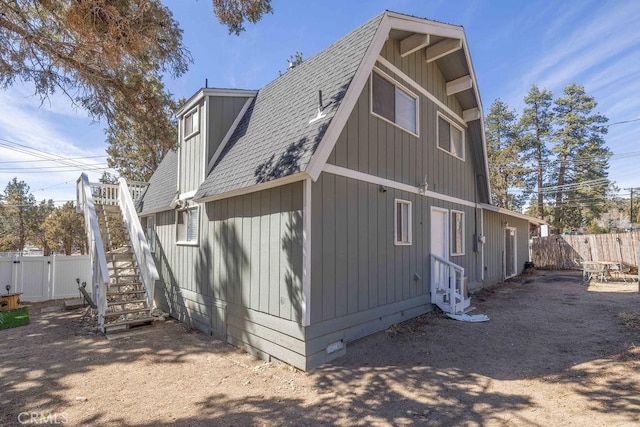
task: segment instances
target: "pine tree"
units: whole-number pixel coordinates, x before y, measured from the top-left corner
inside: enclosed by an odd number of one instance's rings
[[[608,173],[608,161],[612,153],[605,145],[604,135],[608,132],[605,123],[609,120],[604,116],[593,112],[597,105],[594,98],[586,94],[583,85],[570,84],[563,89],[563,96],[556,99],[554,108],[556,129],[553,136],[554,146],[552,150],[556,157],[557,165],[554,169],[552,176],[555,182],[555,202],[553,224],[556,229],[575,228],[587,225],[605,209],[606,193],[609,186]]]
[[[49,256],[51,251],[46,238],[46,234],[44,226],[45,221],[55,209],[53,200],[49,199],[50,200],[43,200],[34,207],[31,224],[30,223],[29,241],[33,244],[43,249],[43,256]]]
[[[33,226],[36,209],[36,201],[34,197],[30,192],[30,187],[23,181],[19,181],[14,177],[6,186],[3,197],[4,203],[0,220],[3,224],[4,232],[0,238],[2,242],[1,246],[6,249],[12,251],[22,251],[26,245]]]
[[[541,219],[545,216],[543,187],[545,180],[545,166],[548,162],[550,153],[548,146],[552,131],[553,112],[551,108],[553,97],[551,92],[544,89],[540,90],[537,86],[533,85],[524,99],[526,106],[523,111],[519,126],[522,132],[520,136],[523,154],[528,161],[533,164],[532,175],[528,180],[531,186],[535,188],[536,194],[534,215]]]
[[[521,208],[526,200],[526,191],[518,197],[510,192],[515,188],[527,190],[525,179],[528,170],[524,165],[524,161],[521,155],[517,134],[516,115],[514,110],[509,110],[507,105],[499,99],[495,99],[486,118],[486,128],[487,150],[489,165],[490,182],[492,189],[492,198],[495,205],[503,208],[517,210]]]
[[[66,255],[71,255],[74,248],[84,248],[86,241],[86,236],[84,228],[84,219],[82,214],[76,212],[73,202],[67,202],[61,207],[55,210],[45,221],[43,226],[48,244],[51,248],[64,253]]]
[[[168,7],[159,0],[130,0],[124,1],[102,0],[81,1],[61,0],[0,0],[0,88],[8,88],[18,80],[33,84],[35,94],[45,101],[51,94],[59,92],[69,97],[71,103],[86,110],[91,118],[106,122],[109,147],[109,166],[117,169],[123,176],[135,179],[149,178],[149,168],[158,165],[164,155],[176,142],[173,118],[176,102],[166,89],[162,80],[164,76],[177,77],[186,72],[192,57],[182,43],[182,31]],[[244,30],[244,21],[255,23],[265,14],[273,12],[269,0],[213,0],[213,9],[219,21],[228,27],[230,33],[238,34]]]

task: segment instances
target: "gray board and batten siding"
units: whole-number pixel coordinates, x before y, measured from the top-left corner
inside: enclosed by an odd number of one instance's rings
[[[263,352],[302,368],[306,368],[304,334],[301,324],[302,308],[302,202],[303,183],[297,182],[292,184],[200,205],[199,245],[179,245],[175,239],[175,211],[168,211],[156,214],[156,232],[157,238],[155,254],[161,277],[156,292],[156,304],[179,319],[205,332],[225,336],[230,343],[256,353]]]
[[[208,100],[209,118],[209,125],[210,127],[208,139],[207,166],[213,156],[242,109],[246,102],[250,98],[238,96],[209,96]]]
[[[192,192],[197,190],[204,180],[210,160],[222,142],[249,97],[245,96],[218,96],[205,94],[184,112],[182,118],[197,109],[198,122],[197,127],[198,131],[190,135],[185,135],[184,121],[180,119],[180,134],[181,142],[180,147],[179,184],[179,190],[181,194]],[[206,145],[204,139],[206,134]]]
[[[459,70],[446,59],[427,63],[424,48],[403,58],[399,52],[399,38],[392,35],[385,43],[375,67],[419,98],[418,137],[370,113],[370,77],[360,93],[328,159],[327,166],[315,182],[297,182],[242,195],[217,199],[213,197],[259,183],[256,167],[243,156],[250,154],[275,161],[276,171],[293,175],[305,169],[309,146],[320,142],[325,126],[310,122],[306,111],[288,127],[287,140],[276,138],[270,143],[286,146],[290,136],[312,131],[313,143],[306,141],[301,153],[279,152],[262,140],[265,122],[278,131],[286,122],[266,120],[276,111],[278,120],[285,114],[268,101],[286,99],[288,85],[298,86],[306,75],[324,74],[326,55],[308,61],[261,90],[244,114],[247,97],[194,97],[185,113],[198,103],[200,132],[183,141],[178,166],[179,193],[197,191],[194,199],[199,200],[199,238],[197,244],[176,244],[176,210],[157,212],[155,255],[161,276],[156,293],[157,305],[199,330],[224,336],[229,342],[255,354],[280,359],[302,369],[310,369],[345,353],[345,343],[430,311],[430,228],[432,207],[464,212],[465,254],[450,257],[451,261],[464,267],[469,285],[498,282],[501,278],[505,222],[518,229],[518,258],[526,257],[528,221],[481,209],[478,204],[489,202],[485,185],[476,171],[485,171],[480,120],[473,121],[465,138],[464,160],[438,148],[438,113],[464,130],[463,111],[474,107],[468,93],[446,96],[446,84]],[[395,199],[411,201],[412,244],[394,244]],[[241,119],[215,167],[205,180],[208,164],[237,118]],[[375,20],[361,28],[361,56],[377,25]],[[358,173],[398,183],[383,190]],[[486,233],[486,245],[473,246],[476,233]],[[426,195],[416,191],[426,180],[430,187]],[[329,48],[342,52],[343,40]],[[305,246],[306,231],[310,231],[311,248]],[[309,202],[309,188],[311,211],[303,211],[303,205]],[[308,110],[315,110],[315,94]],[[264,143],[270,151],[256,151]],[[302,259],[308,248],[310,258]],[[357,68],[358,60],[349,66]],[[310,273],[304,269],[310,262]]]
[[[410,85],[381,65],[382,70],[393,77],[419,97],[419,138],[371,114],[370,109],[370,83],[365,86],[328,160],[330,164],[387,179],[404,184],[417,187],[426,181],[429,185],[429,189],[438,193],[472,202],[488,202],[485,200],[477,200],[476,181],[476,168],[469,154],[477,147],[472,147],[469,137],[465,137],[465,159],[463,160],[439,148],[437,144],[437,128],[438,112],[447,117],[451,117]],[[462,110],[455,97],[446,95],[440,87],[446,85],[443,77],[435,63],[426,63],[422,50],[399,60],[397,41],[387,40],[382,56],[391,58],[397,62],[396,66],[443,102],[458,115],[462,115]],[[456,125],[462,125],[453,120]]]
[[[498,283],[504,279],[504,265],[503,265],[505,245],[504,246],[506,226],[516,228],[516,274],[521,274],[524,269],[524,263],[529,260],[529,232],[530,224],[528,220],[502,213],[489,210],[483,210],[484,222],[484,233],[486,240],[484,245],[485,254],[484,258],[486,270],[485,271],[484,284],[491,284]]]
[[[195,105],[184,113],[188,115],[196,109],[197,123],[197,132],[185,136],[184,120],[180,120],[179,133],[180,140],[179,159],[179,176],[178,189],[180,193],[186,193],[197,190],[204,178],[204,158],[205,152],[203,143],[206,133],[204,127],[205,119],[204,98]]]
[[[469,282],[481,282],[481,252],[474,252],[472,243],[474,232],[480,229],[480,212],[468,205],[444,201],[393,188],[380,191],[379,185],[331,173],[323,172],[312,186],[312,245],[310,325],[306,335],[309,342],[323,341],[324,346],[340,339],[346,342],[431,310],[430,297],[430,211],[432,206],[464,212],[465,228],[465,255],[450,257],[451,261],[463,266]],[[439,107],[385,67],[378,65],[381,69],[419,97],[419,137],[415,136],[370,113],[370,82],[365,86],[328,160],[330,164],[416,187],[426,179],[433,191],[471,202],[475,200],[475,169],[469,157],[463,160],[437,148],[436,124]],[[399,52],[399,41],[389,39],[381,54],[461,116],[463,110],[453,96],[447,97],[443,89],[446,82],[435,63],[427,63],[422,50],[401,60]],[[412,202],[412,244],[407,246],[394,245],[394,199],[402,199]],[[469,139],[465,138],[465,153],[471,153]]]

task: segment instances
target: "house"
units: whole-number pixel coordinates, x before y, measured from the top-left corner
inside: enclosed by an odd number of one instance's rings
[[[204,332],[216,334],[260,357],[280,359],[305,371],[347,353],[348,342],[432,310],[435,304],[450,312],[462,312],[469,304],[468,291],[520,274],[527,259],[529,224],[540,225],[540,220],[491,206],[481,101],[463,28],[386,11],[259,90],[203,88],[191,97],[179,112],[179,149],[168,153],[151,179],[137,207],[159,273],[154,294],[155,305]]]

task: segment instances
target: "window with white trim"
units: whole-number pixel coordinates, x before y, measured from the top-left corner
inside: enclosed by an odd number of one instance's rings
[[[380,117],[415,135],[418,135],[418,97],[386,76],[374,71],[371,80],[371,112],[375,115]]]
[[[399,199],[395,199],[395,205],[394,214],[395,222],[394,243],[397,245],[412,245],[412,208],[411,210],[412,203],[409,201]]]
[[[461,211],[451,210],[451,219],[450,223],[451,229],[451,234],[450,232],[451,240],[450,244],[451,250],[451,255],[465,255],[465,241],[464,237],[465,233],[464,214],[465,213]]]
[[[199,110],[197,107],[186,113],[183,117],[183,138],[186,139],[198,133],[199,131]]]
[[[156,238],[155,227],[155,215],[148,216],[142,217],[142,226],[145,231],[145,235],[151,252],[155,252],[155,242]]]
[[[464,133],[463,129],[449,121],[445,116],[438,114],[438,148],[443,150],[464,161],[465,155]]]
[[[176,230],[176,241],[180,244],[197,244],[198,242],[199,214],[198,207],[197,206],[179,210],[177,211]]]

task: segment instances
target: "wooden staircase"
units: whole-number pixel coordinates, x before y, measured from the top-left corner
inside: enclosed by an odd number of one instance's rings
[[[130,242],[127,230],[123,223],[120,207],[116,205],[95,204],[95,209],[100,227],[100,232],[103,237],[103,241],[110,281],[107,291],[107,310],[104,317],[105,321],[104,326],[105,332],[127,329],[134,326],[153,322],[145,288],[140,277],[140,273]]]

